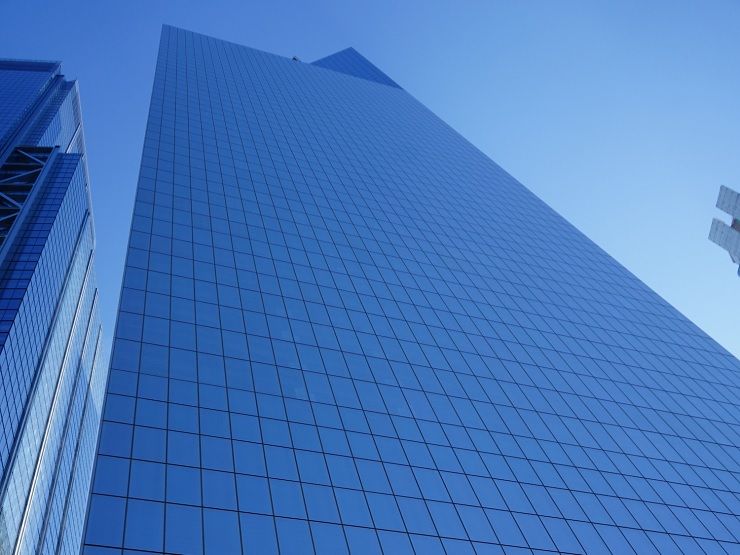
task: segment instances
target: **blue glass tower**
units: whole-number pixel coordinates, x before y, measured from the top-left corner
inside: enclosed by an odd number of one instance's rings
[[[352,48],[309,65],[167,26],[162,35],[139,178],[85,540],[85,555],[149,553],[188,554],[354,554],[737,553],[740,549],[740,365],[737,360]]]
[[[0,554],[75,553],[80,551],[108,368],[101,354],[101,328],[97,307],[97,291],[93,267],[94,237],[77,82],[65,80],[57,63],[0,60],[0,550]]]

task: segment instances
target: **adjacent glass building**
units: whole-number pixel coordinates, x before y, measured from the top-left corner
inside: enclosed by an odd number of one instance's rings
[[[0,60],[0,550],[0,554],[76,553],[80,551],[108,368],[100,353],[101,329],[97,306],[97,289],[93,267],[94,237],[77,82],[64,79],[59,63]]]
[[[740,553],[740,364],[737,360],[352,48],[310,65],[171,27],[163,28],[141,166],[85,538],[84,555],[183,554],[353,554]]]

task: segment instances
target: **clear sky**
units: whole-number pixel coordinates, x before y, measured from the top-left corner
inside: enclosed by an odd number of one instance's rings
[[[104,322],[109,337],[113,328],[161,24],[167,23],[275,53],[311,61],[351,45],[491,157],[734,354],[740,355],[740,279],[727,254],[706,239],[712,216],[723,216],[714,206],[720,183],[740,190],[740,1],[520,1],[342,0],[188,1],[26,1],[5,8],[0,23],[0,57],[62,60],[65,74],[80,81],[97,232],[97,261]]]

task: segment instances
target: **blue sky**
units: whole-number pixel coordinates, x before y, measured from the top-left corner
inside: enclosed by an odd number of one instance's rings
[[[349,2],[345,0],[291,1],[211,1],[43,2],[30,0],[5,9],[0,27],[0,57],[61,59],[66,74],[80,81],[97,231],[97,263],[104,321],[109,336],[113,326],[161,24],[168,23],[279,54],[311,61],[351,45],[578,227],[614,257],[733,353],[740,356],[740,280],[727,254],[706,239],[711,219],[722,214],[713,207],[721,183],[740,190],[740,5],[734,1],[685,2],[681,1],[482,1],[452,2],[381,0]]]

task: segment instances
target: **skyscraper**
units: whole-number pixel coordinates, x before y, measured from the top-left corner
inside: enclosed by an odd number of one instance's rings
[[[85,555],[136,553],[479,553],[731,553],[740,551],[740,427],[738,361],[352,48],[308,64],[166,26],[162,33],[129,244],[86,535]]]
[[[0,553],[76,553],[80,551],[108,367],[101,354],[101,329],[97,306],[97,291],[93,266],[94,236],[77,82],[64,79],[59,63],[12,61],[0,61],[0,425]]]

